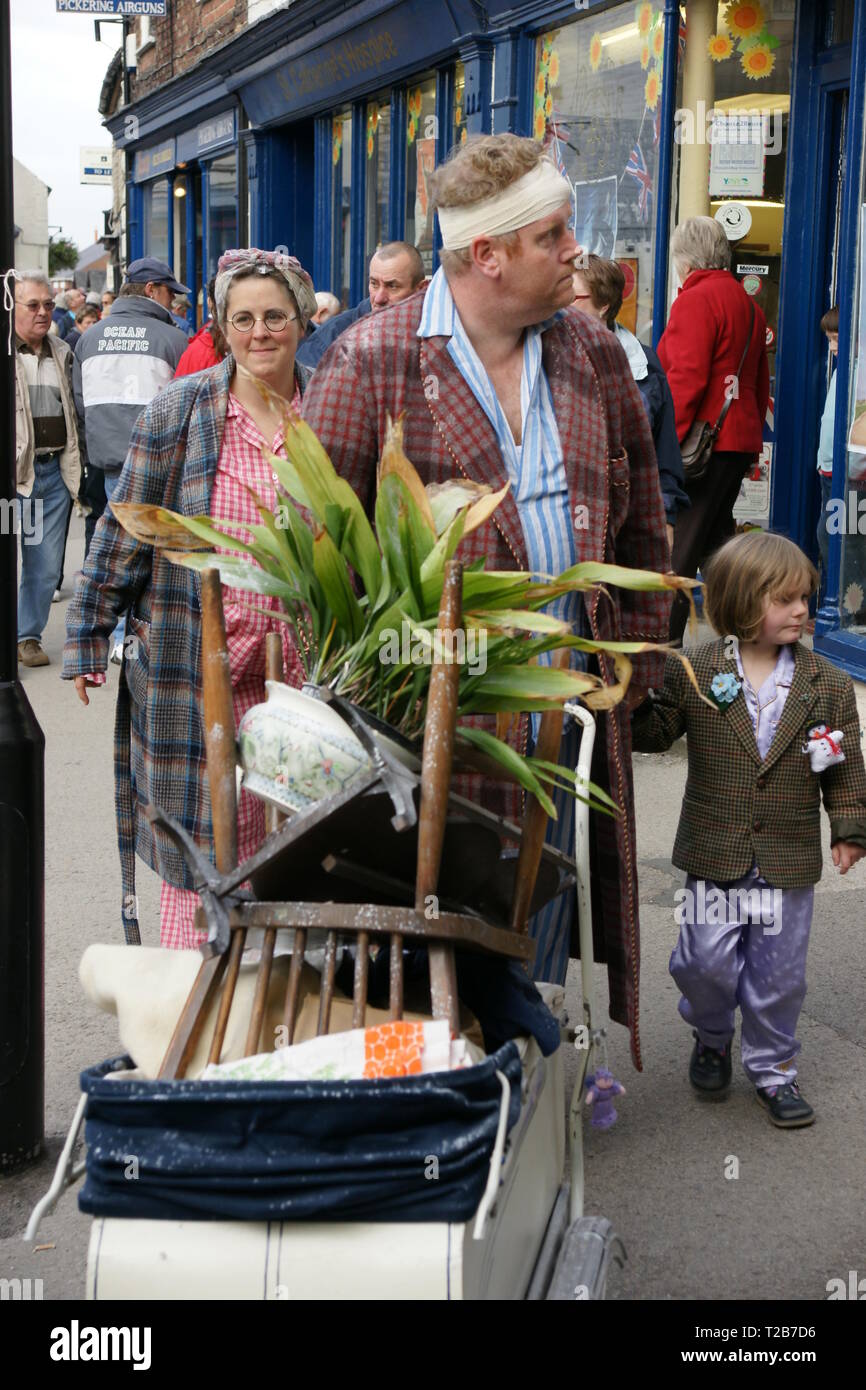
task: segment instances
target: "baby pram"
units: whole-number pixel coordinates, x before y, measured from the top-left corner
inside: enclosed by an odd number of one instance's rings
[[[131,1059],[116,1059],[82,1074],[83,1093],[51,1187],[30,1217],[27,1240],[67,1186],[88,1171],[80,1205],[94,1214],[87,1273],[88,1298],[214,1299],[602,1298],[611,1259],[621,1263],[625,1252],[609,1221],[583,1215],[582,1103],[587,1075],[605,1038],[594,1011],[587,805],[578,803],[575,861],[544,847],[541,809],[531,805],[520,828],[454,796],[450,785],[456,710],[445,679],[431,686],[421,771],[407,769],[349,707],[340,709],[370,754],[370,777],[329,801],[274,828],[257,856],[236,868],[235,750],[219,583],[214,572],[202,576],[204,710],[217,868],[156,808],[148,814],[184,847],[196,873],[209,935],[205,957],[156,1082],[122,1076]],[[467,961],[506,982],[533,948],[522,930],[532,910],[559,891],[574,891],[576,864],[583,1016],[569,1029],[562,988],[541,983],[526,1034],[497,1039],[482,1062],[461,1070],[379,1081],[219,1083],[183,1079],[190,1056],[215,1012],[210,1058],[218,1061],[248,931],[262,929],[261,953],[245,1051],[258,1051],[268,984],[279,939],[288,934],[292,951],[285,1005],[289,1042],[296,1019],[301,966],[316,932],[323,948],[317,1033],[326,1033],[338,979],[338,941],[349,938],[353,1025],[361,1027],[377,968],[384,964],[391,1015],[402,1017],[407,943],[426,945],[432,1013],[459,1029],[459,995]],[[411,846],[415,883],[401,878],[399,854],[388,859],[389,875],[370,848],[389,836]],[[588,784],[595,724],[586,709],[565,707],[583,727],[577,777]],[[577,1043],[577,1072],[566,1122],[562,1039]],[[558,714],[543,717],[538,751],[555,755],[563,723]],[[305,902],[281,902],[278,890],[305,884]],[[75,1148],[86,1121],[87,1163],[75,1163]],[[518,856],[503,860],[500,841],[519,840]],[[432,893],[438,896],[438,916],[423,910]],[[455,627],[454,610],[440,614],[442,628]]]

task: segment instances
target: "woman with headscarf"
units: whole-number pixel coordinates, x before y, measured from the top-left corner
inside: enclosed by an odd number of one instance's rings
[[[625,274],[617,262],[590,253],[579,260],[580,268],[573,275],[574,294],[573,307],[606,323],[624,349],[633,378],[641,394],[651,427],[659,471],[659,479],[666,517],[668,541],[672,550],[678,511],[690,505],[684,486],[683,464],[676,432],[673,400],[662,365],[653,350],[639,342],[636,336],[616,321],[621,308],[625,286]]]
[[[193,948],[201,937],[192,926],[197,899],[183,856],[143,815],[149,802],[170,814],[208,853],[213,839],[201,706],[200,578],[194,571],[172,564],[162,551],[135,541],[107,511],[99,523],[68,615],[63,677],[74,681],[79,698],[88,705],[87,688],[104,683],[109,636],[120,612],[128,611],[128,634],[119,687],[115,737],[116,799],[124,900],[123,917],[127,941],[139,941],[133,857],[137,853],[162,877],[161,944]],[[304,382],[294,354],[316,305],[312,281],[294,257],[251,249],[227,251],[220,260],[214,294],[217,318],[230,352],[219,366],[169,383],[139,416],[114,501],[142,503],[243,524],[259,522],[248,486],[270,505],[276,502],[273,473],[263,458],[264,447],[285,455],[280,398],[298,405]],[[270,629],[283,636],[286,679],[297,684],[302,671],[284,623],[251,609],[249,595],[223,589],[236,724],[246,709],[264,698],[264,638]],[[264,835],[263,806],[243,792],[239,801],[238,860],[255,853]],[[277,601],[257,597],[256,607],[277,609]]]

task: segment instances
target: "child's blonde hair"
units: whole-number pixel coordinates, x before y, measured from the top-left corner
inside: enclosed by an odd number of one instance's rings
[[[720,635],[734,635],[741,641],[752,641],[759,635],[763,621],[765,597],[773,601],[795,593],[817,591],[818,574],[813,564],[800,548],[786,537],[755,529],[736,536],[724,544],[714,555],[704,571],[704,612],[709,622]]]

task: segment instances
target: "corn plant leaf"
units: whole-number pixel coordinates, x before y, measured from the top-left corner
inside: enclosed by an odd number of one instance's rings
[[[530,755],[527,760],[540,777],[544,780],[545,774],[550,777],[552,781],[563,784],[568,790],[576,789],[578,785],[576,771],[572,768],[550,762]],[[604,789],[591,781],[578,784],[587,787],[590,791],[594,800],[613,810],[616,814],[620,813],[617,804]]]
[[[168,509],[147,504],[118,502],[111,505],[111,513],[129,534],[139,542],[159,548],[166,547],[170,548],[205,549],[205,543],[196,544],[196,539],[188,524],[190,519]]]
[[[408,551],[408,524],[407,519],[409,496],[400,477],[392,472],[383,479],[377,493],[375,508],[376,531],[394,586],[398,591],[409,590],[413,593],[417,592],[413,579],[411,561]]]
[[[464,533],[468,535],[486,522],[500,504],[510,489],[511,485],[509,481],[499,492],[492,492],[478,499],[468,510],[465,517]]]
[[[301,597],[292,585],[239,557],[211,553],[166,551],[166,558],[173,563],[198,571],[203,571],[210,568],[217,569],[223,584],[238,589],[278,598],[287,604],[298,602]]]
[[[632,568],[600,562],[589,561],[579,563],[557,576],[554,581],[557,585],[564,584],[572,588],[587,589],[599,584],[606,584],[637,591],[690,590],[701,586],[699,581],[675,575]]]
[[[322,530],[315,536],[313,546],[313,562],[314,572],[321,586],[327,603],[338,625],[352,642],[362,634],[364,626],[363,613],[351,585],[345,561],[326,530]]]
[[[386,432],[382,452],[377,471],[377,488],[381,487],[386,477],[396,475],[400,479],[416,506],[423,522],[430,535],[431,543],[435,541],[438,534],[429,498],[419,475],[405,454],[403,446],[403,414],[394,420],[386,413]]]
[[[486,755],[498,764],[528,792],[534,795],[549,817],[557,820],[557,813],[553,802],[545,790],[541,781],[524,758],[506,743],[502,742],[487,731],[474,726],[460,725],[457,729],[457,740],[468,744]]]
[[[571,624],[546,613],[536,613],[529,610],[506,609],[495,611],[473,609],[467,618],[471,617],[472,623],[480,628],[490,627],[497,629],[545,633],[565,636],[571,632]]]
[[[600,678],[585,672],[561,670],[552,667],[503,664],[471,679],[461,686],[459,708],[461,713],[494,713],[511,710],[524,711],[537,711],[559,707],[569,699],[586,698],[588,693],[603,688]]]
[[[465,510],[456,515],[445,531],[439,536],[435,544],[422,563],[420,573],[422,592],[427,593],[427,585],[438,581],[439,599],[441,603],[441,589],[445,566],[455,553],[464,533]]]
[[[287,491],[303,506],[310,510],[322,526],[327,526],[326,508],[330,505],[339,506],[351,519],[350,537],[346,550],[347,557],[360,578],[368,598],[372,603],[379,591],[381,571],[379,546],[359,498],[347,481],[339,477],[329,457],[315,434],[306,422],[295,416],[288,416],[284,433],[286,450],[306,500],[295,494],[286,482]]]

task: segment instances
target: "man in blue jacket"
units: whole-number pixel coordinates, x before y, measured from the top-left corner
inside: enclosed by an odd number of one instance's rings
[[[414,246],[407,242],[395,241],[379,247],[371,258],[368,279],[369,296],[354,307],[328,320],[314,331],[298,348],[295,359],[300,365],[310,368],[316,367],[324,353],[341,334],[360,318],[371,312],[376,312],[408,297],[417,291],[425,278],[425,270],[420,254]]]
[[[133,428],[140,412],[172,378],[189,339],[174,323],[170,309],[175,296],[192,292],[175,279],[169,265],[148,256],[130,264],[118,296],[107,314],[76,344],[73,368],[73,388],[81,435],[86,439],[87,459],[86,498],[92,509],[85,526],[86,549],[105,505],[116,488],[126,457]],[[112,660],[119,660],[118,646],[122,635],[118,632]]]

